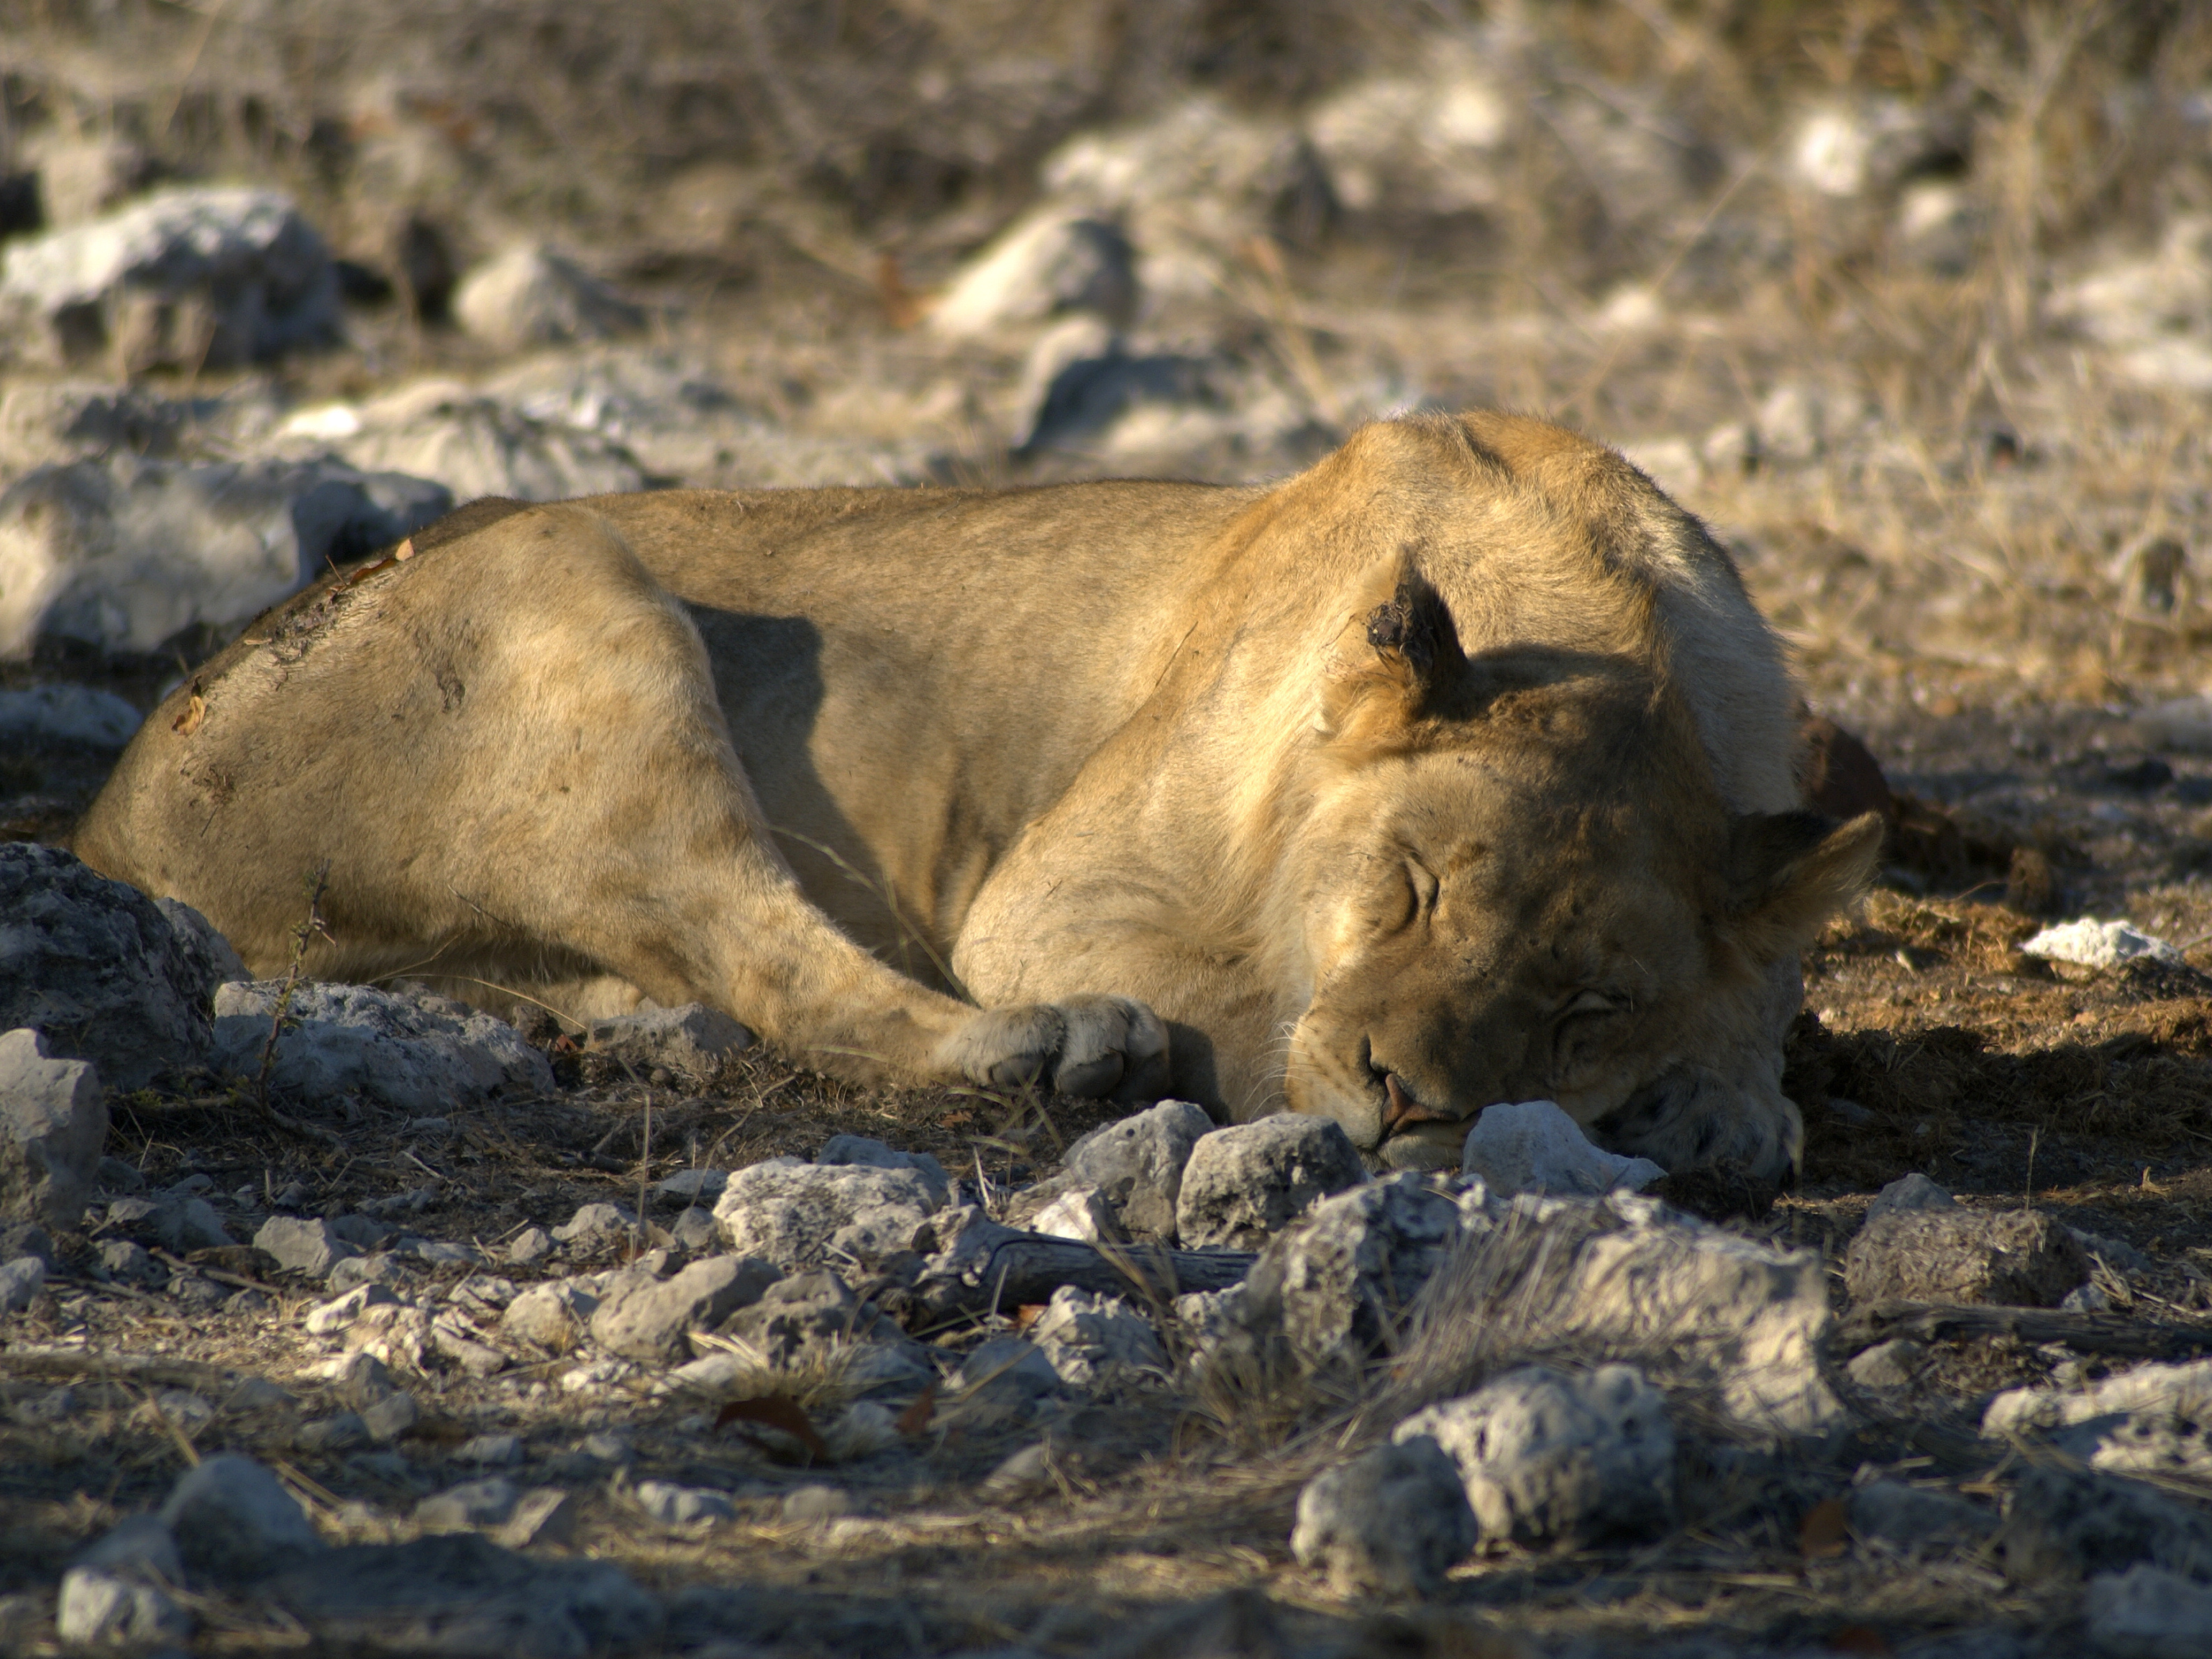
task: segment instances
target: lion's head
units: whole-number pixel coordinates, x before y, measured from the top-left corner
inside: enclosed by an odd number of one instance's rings
[[[1465,654],[1443,599],[1402,561],[1389,597],[1364,614],[1364,639],[1346,639],[1322,698],[1310,763],[1311,811],[1295,862],[1307,1003],[1291,1031],[1285,1088],[1291,1109],[1333,1116],[1375,1162],[1395,1168],[1455,1164],[1473,1118],[1492,1103],[1553,1098],[1602,1142],[1678,1169],[1728,1156],[1771,1178],[1795,1166],[1802,1142],[1797,1109],[1782,1095],[1773,981],[1826,917],[1863,890],[1880,847],[1881,822],[1871,816],[1837,827],[1812,814],[1730,815],[1683,700],[1653,663],[1635,654],[1521,647]]]

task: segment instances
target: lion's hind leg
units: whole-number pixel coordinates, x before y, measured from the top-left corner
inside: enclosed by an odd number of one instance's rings
[[[329,863],[331,943],[310,961],[314,971],[341,977],[471,975],[493,987],[524,990],[550,953],[667,1005],[706,1001],[823,1069],[865,1079],[1050,1080],[1101,1091],[1146,1082],[1165,1042],[1150,1011],[1120,999],[1077,999],[1064,1006],[981,1012],[906,978],[860,948],[809,901],[773,843],[729,737],[698,629],[603,517],[574,504],[530,509],[325,592],[313,629],[276,630],[226,663],[192,718],[155,716],[88,823],[94,863],[205,909],[263,972],[280,964],[297,911],[295,872]]]

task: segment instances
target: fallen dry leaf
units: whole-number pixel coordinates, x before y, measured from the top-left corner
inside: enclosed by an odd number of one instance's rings
[[[717,1415],[715,1426],[718,1430],[738,1422],[755,1422],[793,1436],[817,1461],[830,1462],[828,1446],[799,1404],[779,1395],[726,1403]],[[750,1436],[746,1437],[766,1449],[774,1449]]]
[[[901,1436],[910,1437],[922,1432],[927,1426],[934,1414],[936,1389],[933,1384],[927,1387],[895,1420],[895,1428]]]
[[[1801,1553],[1808,1559],[1830,1559],[1843,1554],[1848,1547],[1848,1526],[1845,1506],[1842,1499],[1832,1498],[1815,1504],[1804,1516],[1800,1528]]]

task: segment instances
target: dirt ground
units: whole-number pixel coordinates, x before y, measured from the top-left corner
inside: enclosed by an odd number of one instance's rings
[[[893,1453],[826,1466],[679,1398],[558,1388],[568,1358],[410,1377],[427,1418],[394,1455],[302,1452],[295,1429],[334,1407],[300,1316],[318,1295],[242,1245],[172,1264],[190,1296],[97,1284],[71,1267],[0,1335],[0,1651],[52,1653],[53,1587],[69,1555],[216,1449],[247,1450],[276,1468],[332,1538],[403,1538],[416,1498],[481,1472],[454,1455],[479,1434],[520,1435],[531,1469],[576,1494],[574,1552],[607,1558],[673,1599],[665,1651],[730,1654],[1345,1655],[2067,1654],[2081,1650],[2079,1586],[2012,1583],[1974,1549],[1910,1565],[1843,1538],[1833,1502],[1876,1473],[2000,1504],[2032,1454],[1974,1433],[1995,1389],[2212,1346],[2212,758],[2146,740],[2144,708],[2201,690],[2212,595],[2193,574],[2212,501],[2212,433],[2202,393],[2142,386],[2065,331],[2007,308],[2021,278],[2048,287],[2090,235],[1987,247],[1961,276],[1896,270],[1800,227],[1799,259],[1674,280],[1691,245],[1650,246],[1622,270],[1543,276],[1510,236],[1349,237],[1249,256],[1205,315],[1211,349],[1311,406],[1292,437],[1147,457],[1147,470],[1228,481],[1278,473],[1324,451],[1352,419],[1393,406],[1497,404],[1548,413],[1626,448],[1720,535],[1794,651],[1808,707],[1865,741],[1900,805],[1881,885],[1810,951],[1785,1084],[1807,1120],[1802,1180],[1740,1229],[1824,1252],[1836,1270],[1873,1194],[1917,1170],[1978,1209],[2032,1206],[2148,1260],[2101,1279],[2113,1307],[2057,1342],[2004,1330],[1937,1330],[1909,1397],[1852,1397],[1863,1419],[1847,1445],[1768,1459],[1700,1442],[1682,1454],[1682,1526],[1656,1544],[1478,1555],[1435,1601],[1393,1607],[1334,1595],[1289,1556],[1291,1504],[1332,1446],[1325,1415],[1257,1436],[1263,1405],[1174,1390],[1083,1403],[1053,1428],[1050,1486],[1006,1498],[985,1480],[1021,1439],[916,1423]],[[394,1203],[413,1231],[487,1251],[603,1200],[669,1220],[645,1189],[686,1167],[733,1168],[850,1132],[927,1152],[990,1191],[1037,1179],[1101,1107],[969,1091],[861,1091],[753,1049],[692,1094],[556,1051],[557,1096],[455,1113],[434,1132],[370,1107],[321,1121],[337,1139],[287,1133],[212,1079],[116,1098],[111,1152],[156,1188],[199,1173],[247,1215],[296,1182],[325,1214]],[[1019,195],[867,210],[853,173],[830,197],[842,253],[806,240],[792,213],[713,257],[624,244],[612,187],[563,221],[660,311],[655,345],[693,358],[793,431],[922,433],[948,478],[1007,484],[1119,470],[1079,448],[1020,460],[992,419],[1023,368],[1016,348],[953,350],[911,329],[866,256],[895,247],[898,284],[941,284]],[[352,315],[349,346],[251,378],[294,405],[494,366],[480,345],[387,307]],[[108,757],[59,750],[0,753],[0,836],[58,841],[100,787]],[[1714,466],[1698,447],[1792,379],[1850,412],[1801,459]],[[2124,916],[2179,948],[2191,967],[2129,975],[2054,967],[2017,948],[2048,921]],[[163,656],[116,660],[52,645],[0,669],[0,688],[61,679],[106,687],[145,708],[216,641],[185,640]],[[201,1656],[308,1650],[296,1625],[216,1595],[192,1597]],[[690,1530],[647,1521],[629,1493],[650,1478],[726,1490],[738,1519]],[[2147,605],[2118,558],[2151,532],[2186,548],[2178,597]],[[538,1271],[410,1266],[405,1281],[468,1304],[470,1279]],[[1604,320],[1623,271],[1659,296],[1645,321]],[[822,1484],[842,1492],[827,1519],[787,1519],[788,1495]],[[1017,1324],[1018,1312],[934,1336],[956,1348]],[[1884,1334],[1843,1317],[1837,1364]],[[1869,6],[1870,29],[1948,10]]]

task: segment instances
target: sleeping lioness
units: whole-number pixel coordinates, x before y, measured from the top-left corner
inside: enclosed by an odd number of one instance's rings
[[[860,1079],[1027,1084],[1135,1103],[1173,1092],[1239,1121],[1284,1108],[1333,1116],[1378,1166],[1448,1164],[1488,1103],[1555,1098],[1600,1142],[1677,1170],[1728,1157],[1773,1177],[1796,1164],[1802,1129],[1778,1083],[1801,947],[1868,879],[1881,831],[1873,815],[1837,828],[1803,811],[1793,773],[1793,692],[1776,642],[1714,541],[1618,456],[1552,426],[1477,414],[1370,424],[1311,471],[1272,488],[1125,482],[1035,489],[643,493],[538,507],[481,501],[382,560],[327,580],[262,618],[150,718],[73,839],[94,868],[204,910],[262,975],[286,962],[306,873],[328,862],[328,927],[307,965],[329,978],[415,977],[489,1006],[530,1000],[576,1018],[697,1000],[722,1008],[822,1070]]]

